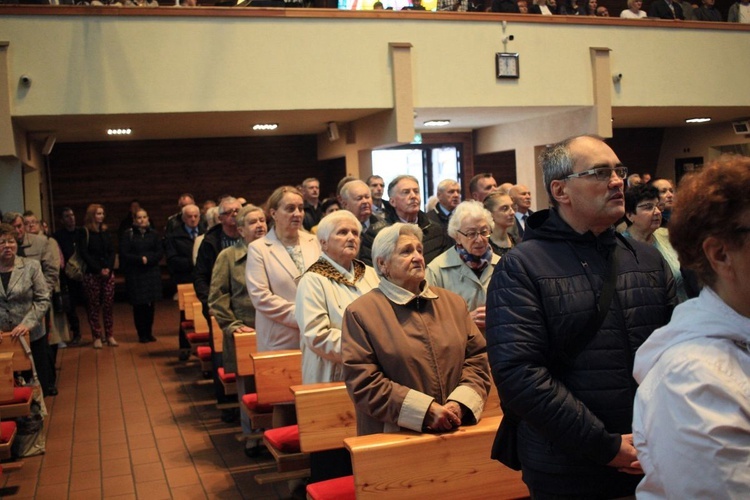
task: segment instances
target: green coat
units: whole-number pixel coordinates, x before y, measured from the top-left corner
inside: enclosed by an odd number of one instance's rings
[[[208,302],[210,310],[223,332],[224,337],[223,348],[223,362],[225,371],[229,373],[236,372],[236,357],[233,333],[241,326],[255,327],[255,309],[250,299],[245,283],[245,267],[247,256],[247,247],[243,240],[239,240],[236,244],[221,251],[218,256],[213,268]]]

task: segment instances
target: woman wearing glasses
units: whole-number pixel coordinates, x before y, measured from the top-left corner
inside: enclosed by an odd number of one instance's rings
[[[680,303],[689,298],[686,289],[677,254],[670,243],[668,229],[660,227],[662,222],[662,213],[658,206],[659,200],[659,192],[657,188],[651,185],[638,185],[625,192],[625,208],[629,226],[627,230],[623,232],[624,236],[653,246],[660,252],[672,271],[677,288],[677,296]]]
[[[448,289],[459,295],[466,301],[472,321],[482,330],[485,325],[485,314],[486,292],[495,266],[500,260],[500,256],[493,252],[490,242],[490,236],[493,231],[493,217],[479,201],[464,201],[457,206],[448,224],[448,235],[456,241],[456,245],[435,258],[427,267],[426,278],[430,285]]]

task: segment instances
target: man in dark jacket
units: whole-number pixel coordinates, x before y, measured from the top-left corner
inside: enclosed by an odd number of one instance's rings
[[[393,211],[387,212],[385,219],[371,225],[362,235],[362,240],[359,258],[368,265],[372,265],[371,254],[373,241],[378,232],[384,228],[398,222],[417,224],[423,230],[423,253],[426,265],[451,246],[444,234],[441,226],[431,222],[425,213],[420,210],[421,202],[421,195],[418,180],[410,175],[399,175],[389,183],[388,190],[390,202],[393,207]]]
[[[631,422],[636,384],[632,378],[633,356],[644,340],[657,328],[667,323],[676,301],[674,281],[668,266],[653,247],[621,238],[611,227],[624,215],[623,180],[627,172],[613,151],[597,137],[579,136],[554,145],[541,156],[544,180],[553,208],[532,214],[523,243],[507,254],[496,269],[488,291],[487,314],[487,342],[492,371],[506,415],[496,439],[492,455],[507,464],[515,460],[535,498],[612,498],[633,495],[642,475],[632,443]]]
[[[236,223],[236,216],[241,208],[241,204],[235,197],[225,197],[219,205],[219,223],[207,232],[199,249],[194,270],[194,286],[197,298],[201,301],[203,308],[203,313],[209,325],[211,325],[210,315],[208,304],[212,271],[218,255],[222,250],[235,244],[241,238]],[[212,334],[208,339],[213,353],[212,358],[214,388],[218,404],[236,401],[236,398],[229,397],[224,394],[223,387],[217,373],[218,368],[223,366],[222,355],[214,349]],[[222,421],[231,422],[239,416],[231,410],[222,410]]]

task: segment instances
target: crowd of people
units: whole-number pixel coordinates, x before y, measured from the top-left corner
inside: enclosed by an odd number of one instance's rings
[[[539,159],[550,207],[533,211],[531,190],[523,184],[499,184],[490,173],[479,173],[467,183],[471,199],[462,201],[459,180],[445,179],[437,185],[434,206],[423,212],[419,179],[401,174],[385,185],[382,176],[343,179],[329,198],[321,201],[321,185],[315,178],[277,188],[261,207],[231,195],[199,207],[188,192],[178,197],[179,212],[169,218],[163,239],[135,199],[119,231],[119,259],[139,341],[152,343],[155,305],[163,296],[160,262],[164,260],[174,283],[193,283],[207,319],[212,314],[222,331],[224,350],[213,358],[217,402],[227,402],[216,371],[236,369],[233,334],[256,331],[258,351],[301,349],[303,384],[344,381],[356,408],[358,434],[399,431],[442,432],[478,422],[493,381],[505,414],[492,450],[493,457],[522,472],[533,498],[615,498],[638,494],[646,498],[736,497],[750,485],[750,400],[746,381],[750,379],[750,291],[748,287],[750,158],[724,157],[685,178],[678,193],[671,181],[629,172],[606,143],[594,136],[577,136],[548,147]],[[61,210],[62,227],[49,238],[34,215],[5,212],[0,231],[0,327],[14,336],[28,334],[44,393],[55,395],[55,348],[83,341],[74,305],[52,307],[55,295],[82,295],[95,348],[116,347],[112,317],[116,253],[101,204],[91,204],[80,228],[71,209]],[[311,456],[312,481],[352,473],[347,454],[339,450]],[[281,407],[273,422],[280,425],[296,421],[291,407]],[[239,377],[237,398],[254,391],[253,377]],[[66,272],[66,264],[79,258],[84,265],[81,279]],[[244,446],[249,457],[261,452],[261,444],[249,439]],[[189,344],[180,336],[180,359],[189,359]],[[257,432],[243,415],[242,428],[247,435]],[[226,422],[238,418],[232,411],[223,412]]]

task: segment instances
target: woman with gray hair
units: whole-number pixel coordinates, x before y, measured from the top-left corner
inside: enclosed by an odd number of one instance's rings
[[[302,383],[307,384],[342,381],[344,377],[341,351],[342,345],[342,324],[344,311],[349,304],[378,285],[379,279],[373,268],[356,259],[360,246],[361,224],[351,212],[343,210],[331,213],[323,218],[317,227],[317,237],[323,250],[320,258],[306,270],[298,284],[296,298],[295,316],[300,329],[302,358]],[[348,451],[342,449],[311,454],[311,483],[352,474]]]
[[[460,203],[456,208],[448,224],[448,235],[456,241],[456,245],[435,258],[427,267],[426,274],[427,282],[431,285],[451,290],[461,296],[467,304],[472,321],[480,328],[485,327],[485,314],[486,292],[495,267],[501,258],[494,253],[489,241],[494,225],[492,214],[483,207],[482,203],[472,200]]]
[[[317,236],[323,252],[317,262],[310,266],[299,282],[297,289],[295,315],[301,334],[302,368],[302,380],[304,384],[343,381],[343,367],[341,359],[341,327],[345,308],[357,298],[377,286],[379,279],[373,268],[356,259],[360,245],[361,224],[350,211],[337,211],[323,218],[318,226]]]
[[[397,223],[380,231],[374,241],[372,255],[376,271],[381,278],[378,287],[353,302],[346,310],[344,317],[342,352],[345,382],[356,408],[358,435],[397,431],[402,428],[418,431],[444,432],[479,421],[490,386],[490,382],[485,340],[471,319],[465,302],[459,295],[444,289],[430,286],[426,283],[421,230],[416,225]]]

